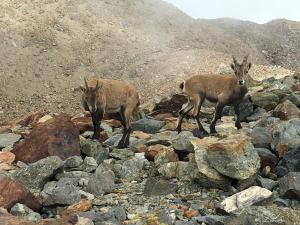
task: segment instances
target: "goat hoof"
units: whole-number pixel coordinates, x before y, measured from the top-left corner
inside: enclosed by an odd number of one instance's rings
[[[242,126],[240,125],[236,125],[236,127],[238,130],[242,129]]]
[[[100,139],[100,135],[93,135],[92,138],[94,140],[99,140]]]
[[[174,131],[177,131],[178,134],[181,133],[182,130],[181,129],[177,127]]]
[[[119,143],[117,146],[118,149],[120,149],[129,148],[127,147],[129,146],[124,143]]]

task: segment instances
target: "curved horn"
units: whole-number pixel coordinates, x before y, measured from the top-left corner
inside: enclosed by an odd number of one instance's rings
[[[235,57],[233,55],[232,57],[234,64],[237,64],[237,61]]]
[[[87,82],[86,77],[84,79],[86,88],[88,88],[88,86]]]
[[[248,59],[249,55],[248,53],[244,58],[243,61],[243,63],[246,63]]]
[[[99,88],[99,80],[97,80],[97,83],[95,89],[96,90],[100,89]]]

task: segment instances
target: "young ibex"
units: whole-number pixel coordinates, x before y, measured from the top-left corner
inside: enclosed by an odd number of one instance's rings
[[[82,94],[82,103],[85,110],[91,113],[94,131],[93,139],[99,139],[100,135],[100,125],[103,118],[104,114],[117,114],[119,119],[123,126],[123,134],[122,138],[118,144],[118,148],[124,148],[128,147],[131,129],[130,122],[132,115],[137,109],[139,105],[139,96],[137,91],[135,87],[122,81],[107,79],[94,79],[87,82],[85,78],[85,87],[81,86]]]
[[[248,63],[248,55],[244,57],[243,61],[240,65],[233,56],[233,64],[230,65],[235,74],[229,75],[195,75],[179,85],[182,91],[188,95],[190,101],[180,110],[179,115],[178,124],[176,130],[180,133],[183,118],[188,116],[189,112],[193,109],[192,117],[196,120],[199,130],[201,136],[204,136],[208,134],[201,124],[199,119],[201,106],[205,100],[216,103],[215,114],[210,126],[210,133],[212,134],[216,133],[215,125],[218,119],[221,119],[222,113],[224,106],[229,105],[234,106],[235,113],[237,117],[235,123],[236,128],[241,130],[239,105],[248,91],[244,81],[244,77],[248,72],[251,67],[251,63]]]

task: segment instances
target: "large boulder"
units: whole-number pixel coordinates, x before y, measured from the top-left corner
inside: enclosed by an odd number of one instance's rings
[[[158,196],[162,195],[175,194],[178,189],[178,185],[175,183],[168,181],[170,180],[155,178],[157,177],[150,177],[152,178],[148,178],[145,184],[144,193],[144,194],[152,196]]]
[[[263,108],[269,111],[273,109],[279,104],[280,100],[279,96],[277,94],[267,91],[263,92],[257,92],[251,95],[251,98],[254,106],[259,106],[257,107]]]
[[[11,133],[3,133],[5,134],[0,134],[0,149],[10,146],[12,146],[17,142],[20,140],[21,136],[22,135]]]
[[[64,164],[62,160],[57,156],[51,156],[44,159],[42,159],[23,168],[17,171],[12,175],[14,179],[19,181],[25,185],[28,188],[32,190],[41,190],[44,186],[51,178],[55,176],[59,169],[63,167]]]
[[[194,152],[194,147],[192,143],[191,144],[191,139],[193,139],[193,133],[188,131],[183,131],[175,137],[172,141],[172,145],[175,150],[180,151],[184,151],[192,153]]]
[[[285,198],[297,199],[299,202],[300,198],[300,173],[298,172],[291,172],[287,174],[287,175],[280,179],[279,183],[280,191],[281,196],[282,196]]]
[[[291,120],[279,123],[273,130],[272,135],[272,141],[271,145],[273,149],[278,151],[279,154],[281,148],[286,147],[288,151],[294,150],[297,149],[300,144],[300,132],[299,134],[300,126],[300,119],[296,118],[298,119],[291,119]]]
[[[16,156],[16,161],[21,161],[27,163],[32,163],[49,156],[59,156],[63,160],[67,159],[68,157],[76,155],[80,155],[79,135],[79,131],[70,119],[69,115],[63,114],[59,115],[43,123],[41,123],[35,126],[30,134],[23,141],[18,143],[14,148],[13,152]]]
[[[254,127],[250,135],[253,143],[254,147],[259,148],[268,148],[269,150],[271,143],[272,139],[270,131],[267,127]]]
[[[25,205],[34,210],[37,210],[41,208],[41,204],[40,203],[30,191],[28,191],[24,185],[19,182],[15,181],[10,178],[0,175],[0,207],[5,207],[3,208],[9,209],[12,207],[17,203],[21,203]]]
[[[32,221],[36,222],[42,219],[41,215],[39,213],[35,212],[31,209],[29,208],[25,205],[18,203],[12,207],[10,211],[11,214],[15,216],[20,216],[24,217],[30,221]]]
[[[97,162],[98,164],[102,163],[105,159],[107,159],[109,154],[109,150],[108,149],[103,147],[98,141],[94,140],[85,139],[80,141],[80,146],[82,154],[89,157],[93,157]]]
[[[287,100],[277,106],[276,107],[273,112],[273,116],[278,117],[282,120],[289,120],[295,118],[299,118],[300,114],[300,110],[298,109],[296,105],[294,105],[291,101]]]
[[[225,199],[221,202],[221,206],[223,210],[224,210],[228,213],[230,213],[239,209],[245,208],[245,207],[260,203],[272,197],[272,192],[264,188],[262,188],[258,186],[253,186],[241,192],[235,194]]]
[[[80,200],[80,195],[78,191],[73,184],[72,180],[67,178],[63,178],[58,181],[59,182],[53,182],[55,181],[50,182],[45,185],[43,190],[42,193],[45,199],[43,203],[43,205],[47,206],[54,205],[70,205]]]
[[[242,135],[238,134],[236,135],[232,135],[224,139],[219,140],[213,143],[208,146],[207,157],[210,166],[217,170],[221,174],[225,175],[225,176],[240,180],[244,180],[249,178],[256,174],[258,169],[260,168],[260,159],[251,142],[249,137]]]
[[[163,121],[154,120],[154,119],[143,118],[143,119],[136,121],[131,124],[133,130],[144,131],[142,132],[149,133],[157,133],[161,128],[165,126],[166,123]]]

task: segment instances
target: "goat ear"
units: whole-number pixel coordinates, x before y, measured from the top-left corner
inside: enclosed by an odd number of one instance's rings
[[[95,91],[97,91],[102,88],[100,87],[103,85],[100,85],[98,79],[97,81],[97,85],[96,83]]]
[[[235,70],[235,66],[236,65],[232,64],[230,65],[233,70]]]
[[[248,63],[248,68],[247,68],[249,71],[252,66],[252,63]]]
[[[85,87],[81,85],[80,88],[81,91],[84,92],[86,91]]]

